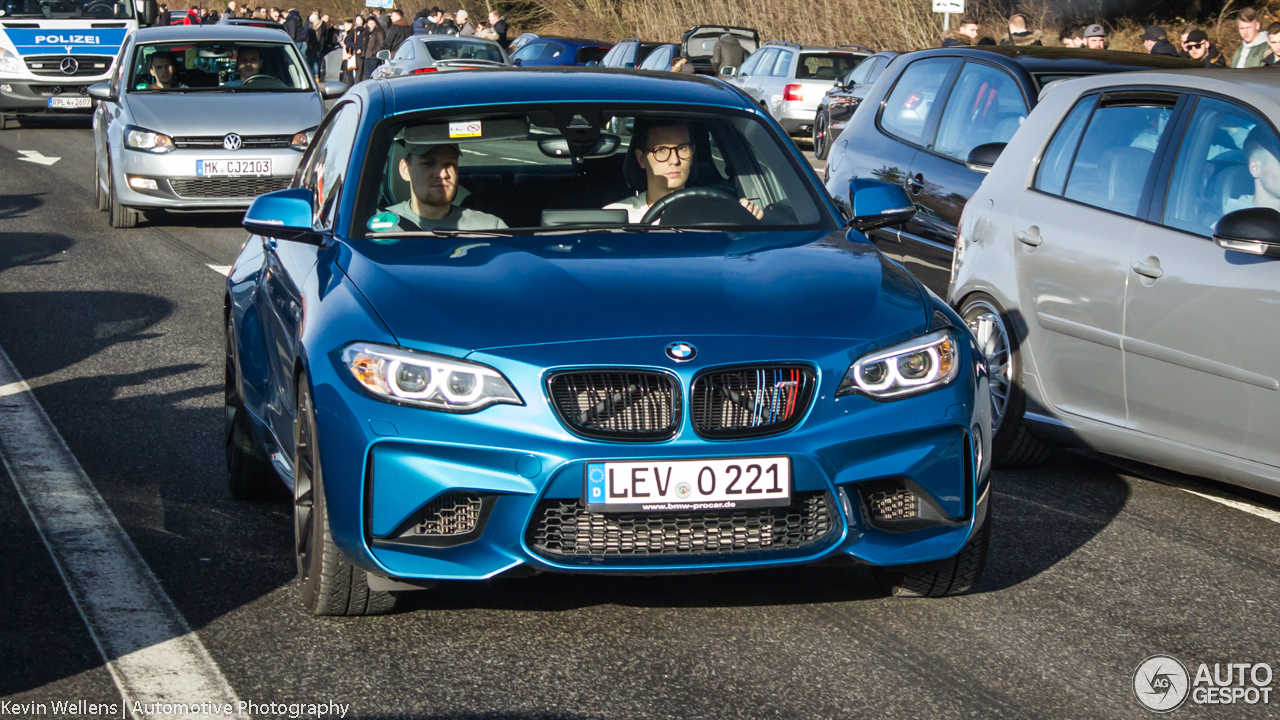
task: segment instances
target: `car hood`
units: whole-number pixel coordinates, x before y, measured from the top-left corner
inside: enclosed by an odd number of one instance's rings
[[[408,238],[389,246],[358,240],[339,262],[402,344],[450,353],[529,345],[638,337],[745,336],[828,338],[869,341],[922,331],[928,320],[923,292],[904,269],[886,260],[869,242],[846,240],[843,232],[755,233],[745,236],[722,233],[667,233],[438,239]]]
[[[234,132],[243,135],[280,135],[291,134],[317,126],[323,117],[323,105],[318,94],[313,92],[195,92],[164,94],[130,94],[127,101],[134,124],[153,131],[173,136],[219,136]]]

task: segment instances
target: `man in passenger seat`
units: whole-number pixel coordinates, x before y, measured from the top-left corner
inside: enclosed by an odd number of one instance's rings
[[[1276,140],[1264,124],[1260,123],[1251,130],[1246,138],[1243,149],[1249,172],[1254,179],[1254,193],[1224,200],[1222,210],[1223,214],[1236,210],[1254,207],[1265,207],[1280,210],[1280,150],[1277,146]]]
[[[647,191],[605,206],[609,210],[627,209],[629,223],[639,223],[653,204],[670,194],[685,189],[693,166],[695,148],[691,140],[688,124],[680,121],[649,121],[639,118],[634,125],[631,144],[636,160],[645,173]],[[759,220],[763,218],[763,211],[746,198],[740,198],[740,204]]]
[[[460,151],[456,144],[429,145],[406,143],[400,139],[407,153],[397,166],[401,178],[410,183],[410,198],[386,209],[401,218],[399,230],[406,231],[444,229],[471,230],[489,230],[507,228],[506,224],[498,217],[467,208],[454,207],[453,203],[458,193]]]

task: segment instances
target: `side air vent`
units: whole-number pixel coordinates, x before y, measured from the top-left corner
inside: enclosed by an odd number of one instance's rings
[[[389,538],[373,538],[374,544],[402,544],[432,547],[449,547],[466,543],[479,538],[495,500],[496,495],[465,491],[452,491],[439,496],[422,507],[400,526]]]

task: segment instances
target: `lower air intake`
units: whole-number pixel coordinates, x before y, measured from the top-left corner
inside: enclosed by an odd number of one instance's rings
[[[195,178],[173,179],[169,181],[176,195],[185,198],[208,198],[212,199],[231,198],[251,198],[265,193],[287,188],[292,181],[292,177],[237,178],[229,177],[214,177],[210,178]]]
[[[484,501],[480,495],[467,493],[449,493],[430,502],[417,514],[416,521],[410,531],[415,535],[425,537],[446,537],[464,535],[475,531],[478,526]]]
[[[868,493],[867,498],[868,507],[874,520],[880,521],[887,520],[904,520],[917,518],[919,514],[919,500],[915,494],[905,489],[885,490]]]
[[[688,511],[633,513],[590,513],[576,500],[543,500],[537,507],[526,540],[536,553],[548,559],[718,555],[801,549],[815,546],[836,531],[835,510],[828,492],[796,492],[790,506],[719,511]]]

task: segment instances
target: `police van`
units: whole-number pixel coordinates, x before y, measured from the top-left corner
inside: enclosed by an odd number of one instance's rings
[[[140,26],[153,24],[158,14],[157,0],[0,0],[0,129],[4,129],[10,116],[50,113],[91,113],[93,103],[87,93],[87,86],[107,79],[128,33]]]

